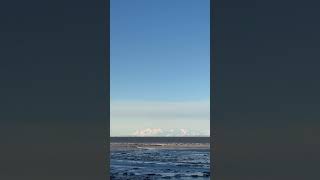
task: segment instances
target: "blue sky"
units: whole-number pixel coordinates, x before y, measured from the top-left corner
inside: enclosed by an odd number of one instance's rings
[[[195,106],[208,106],[210,94],[210,81],[209,77],[210,71],[209,63],[210,65],[209,39],[210,35],[209,10],[209,0],[111,0],[110,41],[111,81],[111,135],[129,135],[135,130],[143,128],[146,124],[151,128],[193,128],[203,131],[209,130],[208,124],[209,120],[207,116],[209,112],[200,110],[207,118],[197,118],[195,114],[199,115],[199,111],[192,114],[185,115],[183,110],[192,109],[200,109]],[[152,108],[145,112],[145,117],[143,108],[136,109],[140,114],[139,116],[132,114],[129,116],[121,116],[132,110],[128,104],[135,107],[153,105]],[[181,112],[172,113],[174,112],[167,113],[162,107],[172,105]],[[163,119],[156,117],[147,116],[150,111],[168,115]],[[169,119],[179,119],[172,125],[163,122]],[[202,125],[193,126],[203,121]],[[187,109],[182,109],[187,107],[183,104],[188,104]],[[113,112],[116,106],[117,113]],[[141,126],[136,126],[138,121]],[[169,115],[174,114],[174,118]]]

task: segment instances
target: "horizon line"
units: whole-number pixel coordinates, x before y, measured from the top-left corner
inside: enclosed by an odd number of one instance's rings
[[[109,136],[110,138],[117,137],[160,137],[164,138],[169,137],[167,138],[173,137],[177,138],[190,137],[212,137],[210,136]]]

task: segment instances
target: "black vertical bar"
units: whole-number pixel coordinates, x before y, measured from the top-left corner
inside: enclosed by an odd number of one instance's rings
[[[105,22],[105,60],[106,64],[105,67],[106,71],[105,72],[105,77],[106,87],[105,87],[107,98],[106,96],[107,107],[106,111],[107,115],[107,119],[106,136],[105,146],[106,148],[106,163],[105,168],[106,172],[107,180],[111,178],[109,174],[110,170],[110,0],[105,0],[105,9],[106,7]]]
[[[214,0],[210,0],[210,167],[211,179],[216,179],[214,178],[214,174],[213,172],[215,171],[214,166],[214,158],[215,154],[214,153],[215,145],[214,143],[215,139],[214,122],[213,124],[214,118],[213,114],[214,110],[214,105],[215,85],[215,68],[214,64],[215,60],[214,43],[214,24],[215,20],[214,11]]]

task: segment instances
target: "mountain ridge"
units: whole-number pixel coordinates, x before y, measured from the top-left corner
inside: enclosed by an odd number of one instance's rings
[[[177,129],[171,129],[153,128],[145,128],[147,129],[137,130],[130,135],[133,137],[185,137],[210,136],[210,133],[197,130],[183,129],[185,128]]]

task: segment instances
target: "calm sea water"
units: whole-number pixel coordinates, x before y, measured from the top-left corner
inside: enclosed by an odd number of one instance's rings
[[[125,145],[129,143],[135,143],[135,148],[111,150],[110,169],[111,179],[116,180],[133,179],[131,180],[164,179],[182,179],[187,180],[189,179],[210,180],[210,148],[194,148],[191,144],[190,148],[179,148],[179,144],[176,148],[171,148],[152,146],[153,143],[170,143],[188,144],[192,143],[209,144],[209,138],[205,137],[187,137],[182,138],[170,137],[150,137],[146,138],[128,137],[119,137],[115,138],[111,138],[111,143],[115,143]]]

